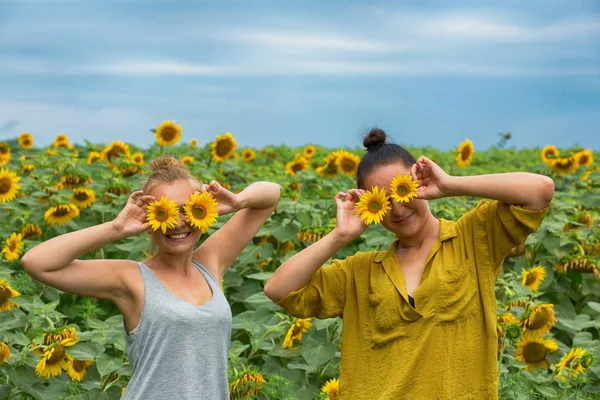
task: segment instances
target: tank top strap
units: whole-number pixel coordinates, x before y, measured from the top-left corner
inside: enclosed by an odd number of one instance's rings
[[[194,259],[192,259],[192,262],[195,267],[203,274],[209,283],[212,288],[215,284],[217,288],[221,288],[219,283],[212,273],[204,266],[200,263]]]

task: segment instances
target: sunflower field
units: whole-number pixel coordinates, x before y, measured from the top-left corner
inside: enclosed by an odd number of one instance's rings
[[[0,144],[0,235],[2,251],[0,269],[0,399],[119,399],[132,374],[126,355],[122,316],[111,302],[64,293],[32,280],[22,269],[20,259],[29,248],[56,235],[112,220],[149,172],[148,162],[162,153],[180,158],[204,183],[214,179],[235,193],[258,179],[280,183],[283,195],[274,213],[224,276],[223,289],[234,314],[229,366],[230,390],[232,399],[337,399],[341,319],[295,319],[267,298],[261,290],[273,271],[285,260],[323,236],[335,226],[335,192],[355,187],[354,177],[362,149],[328,149],[317,146],[241,148],[230,132],[207,140],[183,139],[181,127],[169,120],[153,130],[157,142],[147,149],[122,142],[71,144],[67,135],[58,135],[50,146],[35,146],[35,138],[29,132]],[[552,176],[557,190],[550,211],[540,229],[507,257],[497,283],[499,385],[501,399],[600,399],[600,230],[598,223],[600,204],[600,168],[593,165],[599,154],[584,148],[559,149],[553,146],[517,150],[506,146],[511,135],[502,134],[497,145],[486,150],[475,150],[477,144],[468,140],[449,151],[407,147],[415,157],[425,154],[453,176],[515,171],[528,171]],[[152,255],[149,235],[140,235],[110,244],[85,256],[89,258],[124,258],[140,261]],[[335,256],[340,259],[357,252],[386,249],[394,238],[381,225],[374,225]],[[476,198],[446,198],[429,202],[435,216],[455,220],[478,202]],[[224,224],[230,216],[222,216],[204,234],[202,240]]]

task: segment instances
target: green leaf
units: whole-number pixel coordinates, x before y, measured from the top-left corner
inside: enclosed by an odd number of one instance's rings
[[[598,313],[600,313],[600,303],[594,302],[588,302],[587,305],[588,306]]]
[[[82,361],[87,360],[98,357],[104,353],[105,347],[100,344],[91,342],[80,342],[71,347],[67,348],[67,353],[72,357],[78,360]]]
[[[99,374],[102,378],[108,375],[122,367],[123,365],[122,361],[119,359],[111,357],[105,354],[101,354],[96,359],[96,366]]]
[[[316,367],[323,364],[327,362],[335,356],[336,351],[336,347],[329,344],[321,344],[311,340],[306,340],[302,345],[301,353],[303,357],[310,366]]]
[[[536,385],[535,386],[536,390],[540,392],[540,393],[548,398],[556,398],[558,395],[558,391],[550,386]]]
[[[247,278],[263,281],[265,282],[268,281],[273,274],[273,272],[260,272],[258,273],[257,273],[246,275]]]

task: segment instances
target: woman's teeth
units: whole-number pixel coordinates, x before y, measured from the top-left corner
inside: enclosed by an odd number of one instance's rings
[[[176,234],[168,235],[169,238],[176,239],[182,239],[186,237],[187,237],[188,233],[183,233],[181,234]]]

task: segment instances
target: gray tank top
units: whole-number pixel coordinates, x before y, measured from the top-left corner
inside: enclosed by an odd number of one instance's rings
[[[209,301],[200,306],[195,306],[179,298],[167,290],[153,272],[144,263],[138,262],[145,289],[143,310],[138,326],[130,333],[125,330],[127,352],[132,371],[132,377],[126,388],[123,399],[130,400],[199,399],[214,400],[229,399],[227,368],[232,319],[231,309],[214,276],[203,265],[191,260],[210,285],[213,295]]]

